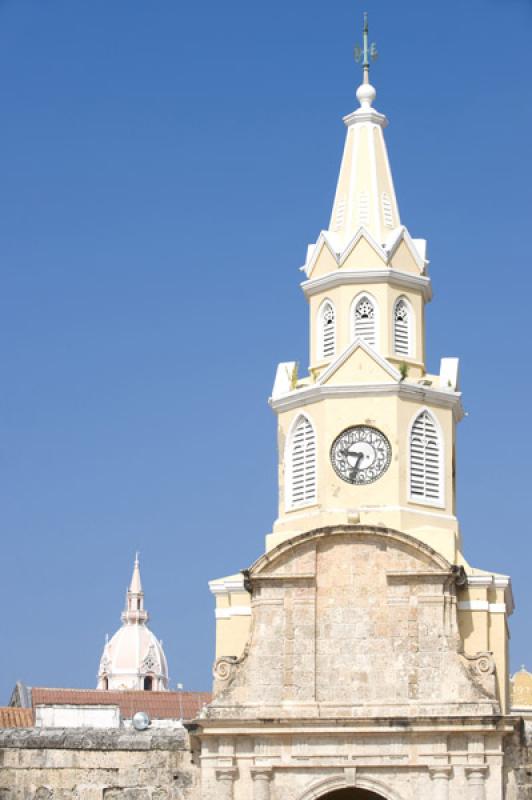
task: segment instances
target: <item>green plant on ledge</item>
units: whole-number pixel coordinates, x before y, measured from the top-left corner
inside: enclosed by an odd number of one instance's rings
[[[404,381],[408,375],[409,370],[409,366],[406,362],[402,361],[399,365],[399,371],[401,376],[401,380]]]

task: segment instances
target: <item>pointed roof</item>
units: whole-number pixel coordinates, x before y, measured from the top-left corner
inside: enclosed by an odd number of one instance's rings
[[[388,122],[385,116],[372,108],[376,95],[376,90],[369,82],[369,57],[374,45],[368,46],[367,35],[367,18],[365,18],[364,37],[364,50],[363,77],[363,83],[358,87],[356,95],[361,107],[343,119],[348,129],[330,224],[330,231],[336,233],[344,247],[360,226],[364,226],[380,246],[385,243],[390,233],[400,225],[400,217],[383,131]]]
[[[130,585],[126,594],[126,603],[124,611],[121,616],[122,622],[132,624],[144,624],[149,618],[148,612],[144,608],[144,593],[143,593],[140,573],[139,554],[136,553]]]
[[[133,572],[129,590],[130,593],[142,593],[142,587],[140,573],[139,558],[139,554],[137,551],[135,558]]]

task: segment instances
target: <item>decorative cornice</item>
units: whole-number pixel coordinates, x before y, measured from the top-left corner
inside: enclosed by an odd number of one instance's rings
[[[252,719],[235,716],[236,706],[224,706],[224,719],[204,717],[196,721],[201,735],[252,735],[259,729],[262,735],[306,735],[310,733],[323,734],[334,736],[380,732],[403,733],[399,730],[398,719],[404,724],[405,718],[400,712],[404,709],[396,707],[394,715],[356,717],[339,715],[333,708],[330,717],[289,716],[274,719],[257,716]],[[435,712],[429,715],[408,717],[408,725],[413,734],[434,733],[435,729],[441,732],[454,732],[497,733],[503,736],[519,729],[520,718],[513,715],[493,715],[492,710],[485,713],[457,713],[453,715]],[[317,709],[315,705],[309,704],[305,711]],[[320,704],[321,712],[325,714],[327,709]],[[279,712],[280,707],[272,707],[271,711]]]
[[[270,398],[269,402],[272,409],[278,412],[289,410],[318,402],[326,398],[339,398],[374,395],[395,395],[407,399],[412,399],[418,402],[432,404],[439,407],[452,409],[456,421],[461,420],[464,414],[461,399],[461,393],[457,392],[439,390],[424,386],[401,382],[402,383],[366,384],[327,386],[315,385],[298,389],[284,396],[274,399]]]
[[[232,592],[245,592],[244,579],[242,575],[213,580],[209,582],[209,588],[212,594],[215,595],[221,594],[222,595],[228,594]]]
[[[510,616],[515,609],[515,605],[511,580],[510,576],[489,574],[481,575],[467,575],[467,584],[469,587],[482,588],[494,588],[504,590],[505,603],[507,616]],[[501,604],[488,604],[495,607]]]
[[[249,606],[230,606],[226,608],[219,608],[215,609],[215,619],[230,619],[236,616],[251,616],[251,610]]]
[[[349,127],[355,124],[362,123],[373,123],[378,125],[383,128],[389,124],[387,117],[383,114],[373,109],[365,110],[360,108],[343,117],[343,121],[346,126]]]
[[[491,603],[486,600],[477,600],[458,601],[458,610],[479,611],[483,611],[491,613],[506,613],[506,603]]]
[[[432,299],[431,279],[426,276],[418,276],[393,269],[365,270],[343,270],[339,270],[320,277],[303,281],[300,285],[307,298],[319,293],[344,285],[366,285],[374,283],[387,283],[402,289],[421,291],[423,298],[426,303]]]

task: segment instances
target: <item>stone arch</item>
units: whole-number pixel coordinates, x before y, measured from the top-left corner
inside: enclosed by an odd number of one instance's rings
[[[353,782],[347,781],[345,775],[340,774],[320,779],[312,783],[303,794],[299,796],[297,800],[342,800],[342,790],[351,790],[353,794],[353,800],[356,800],[356,790],[360,790],[360,800],[404,800],[404,798],[395,791],[386,786],[379,780],[363,776],[356,775]],[[345,800],[348,800],[348,791],[345,791]],[[370,793],[365,799],[363,792]]]
[[[362,539],[369,536],[380,538],[389,543],[394,543],[424,557],[431,562],[437,569],[451,571],[452,567],[451,563],[427,544],[409,535],[394,529],[368,525],[337,525],[315,529],[301,534],[281,543],[258,559],[245,574],[247,578],[251,578],[267,570],[277,561],[282,559],[285,554],[293,553],[298,547],[319,539],[331,541],[334,536],[342,536],[349,535],[355,538]]]

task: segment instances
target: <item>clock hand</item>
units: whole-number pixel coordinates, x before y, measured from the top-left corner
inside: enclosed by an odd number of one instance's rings
[[[351,470],[351,475],[349,476],[355,478],[361,461],[364,457],[364,453],[358,452],[354,452],[349,455],[356,456],[356,462],[354,466]]]
[[[345,457],[349,457],[347,456],[354,457],[362,456],[365,454],[355,451],[353,451],[349,449],[342,449],[344,450],[340,450],[340,453]]]

